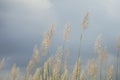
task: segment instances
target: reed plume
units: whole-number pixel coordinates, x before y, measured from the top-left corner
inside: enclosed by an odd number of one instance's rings
[[[40,56],[37,46],[37,44],[34,49],[34,53],[30,61],[29,62],[28,66],[27,67],[27,72],[30,73],[31,73],[32,70],[35,65],[39,60]]]
[[[78,59],[80,57],[81,51],[82,42],[84,31],[87,29],[89,20],[88,17],[89,17],[89,13],[87,12],[83,19],[81,26],[82,26],[83,33],[81,33],[80,38],[80,43],[78,55]]]
[[[60,76],[62,73],[63,69],[62,69],[63,67],[62,66],[66,65],[67,66],[67,61],[68,61],[69,51],[68,49],[67,50],[65,46],[66,46],[66,42],[68,42],[70,40],[70,34],[71,34],[71,25],[70,24],[66,24],[65,28],[66,27],[64,32],[64,35],[63,36],[64,36],[64,42],[63,42],[63,54],[64,56],[61,57],[62,58],[62,63],[63,65],[61,66],[61,72],[60,72]],[[67,74],[67,69],[66,72],[64,72],[64,74],[62,76],[63,78],[67,78],[65,76]],[[65,69],[66,69],[66,68]],[[64,75],[65,74],[65,75]]]
[[[98,72],[98,68],[97,63],[93,60],[88,63],[88,67],[87,71],[89,76],[90,76],[90,79],[95,80],[96,80]]]
[[[87,12],[83,19],[82,24],[82,28],[84,31],[88,28],[89,16],[90,15],[89,12]]]
[[[120,69],[119,64],[120,64],[119,60],[120,56],[120,35],[117,39],[117,50],[116,61],[116,65],[117,63],[116,68],[116,79],[118,79],[119,69]]]
[[[52,24],[50,30],[49,31],[45,33],[44,38],[42,44],[42,50],[41,48],[42,52],[43,53],[47,53],[49,46],[50,48],[51,41],[53,37],[55,30],[54,24]]]
[[[113,65],[109,65],[107,69],[107,79],[109,80],[113,80]]]
[[[107,59],[108,55],[107,57],[107,51],[104,46],[103,43],[102,35],[99,35],[96,41],[95,46],[96,58],[97,60],[97,54],[99,58],[98,57],[99,60],[100,71],[99,69],[100,72],[100,80],[102,79],[102,66],[103,62]]]
[[[105,48],[103,48],[99,56],[100,69],[100,80],[102,79],[102,70],[103,62],[107,59],[108,55],[107,57],[107,52]]]
[[[81,67],[81,62],[79,57],[78,61],[77,61],[73,71],[73,78],[72,76],[73,80],[77,80],[80,79]]]
[[[80,78],[80,80],[87,80],[85,74],[84,69],[81,73]]]
[[[18,68],[17,79],[18,80],[23,80],[23,76],[21,75],[20,68]]]
[[[28,80],[29,76],[33,70],[35,66],[39,61],[40,56],[39,51],[37,45],[35,45],[34,50],[34,51],[33,55],[28,64],[26,69],[25,76],[24,80]]]
[[[106,60],[108,56],[106,55],[108,54],[105,48],[103,48],[100,55],[99,56],[99,60],[100,64],[104,63],[102,62]]]
[[[63,75],[62,80],[71,80],[69,78],[69,74],[68,65],[65,65],[65,67]]]
[[[48,62],[47,60],[44,64],[44,68],[43,75],[43,80],[46,80],[48,76]]]
[[[16,64],[14,64],[12,68],[11,73],[12,80],[16,80],[16,79],[18,75],[18,67],[17,69]]]
[[[67,24],[64,34],[64,40],[65,42],[69,40],[70,38],[71,26],[70,24]]]
[[[65,65],[68,65],[68,60],[70,56],[70,51],[68,47],[65,52],[65,57],[66,55],[65,61]]]
[[[49,48],[51,40],[50,42],[50,36],[48,32],[46,32],[42,43],[42,52],[45,53],[48,48]]]
[[[63,54],[63,52],[62,47],[59,47],[57,51],[57,55],[55,57],[56,62],[56,66],[58,70],[58,74],[59,72],[58,77],[61,78],[62,77],[63,69],[62,59],[61,61]]]
[[[30,74],[27,80],[32,80],[33,78],[34,77]]]
[[[33,80],[39,80],[40,78],[40,68],[37,68],[36,71],[33,76]]]
[[[3,58],[0,63],[0,71],[3,70],[5,63],[5,58]]]
[[[100,34],[97,38],[95,44],[95,51],[98,55],[101,51],[101,50],[103,43],[102,35]]]

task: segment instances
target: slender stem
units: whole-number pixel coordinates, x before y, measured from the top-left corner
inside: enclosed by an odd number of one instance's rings
[[[120,56],[120,50],[118,53],[118,75],[119,73],[120,68],[119,66],[120,64],[119,62],[120,58],[119,60]],[[118,78],[119,78],[119,77],[118,76]]]
[[[64,59],[65,51],[64,53],[65,49],[65,40],[63,43],[63,52],[62,61],[64,65]]]
[[[78,69],[79,64],[78,63],[81,53],[82,41],[83,34],[81,34],[80,37],[80,44],[78,53],[78,57],[77,66],[77,71]],[[79,80],[79,76],[76,76],[77,80]],[[77,72],[77,74],[81,74],[79,73]]]
[[[50,75],[49,74],[50,70],[49,72],[49,60],[48,63],[48,74],[47,78],[48,76],[47,80],[48,79]],[[48,50],[48,61],[49,59],[49,48]]]
[[[81,52],[82,40],[83,34],[81,34],[80,37],[80,43],[78,55],[78,60],[81,54]]]
[[[115,80],[117,79],[116,76],[116,70],[117,72],[116,67],[116,56],[114,56],[114,61],[115,69],[114,67],[115,72],[114,70]]]
[[[102,62],[100,65],[100,80],[102,80]]]
[[[77,80],[79,80],[79,76],[81,75],[78,75],[79,73],[78,68],[79,70],[78,66],[79,68],[79,56],[78,58],[77,65],[77,78],[76,76]]]
[[[65,44],[65,40],[63,43],[63,51],[62,60],[61,60],[63,64],[61,64],[60,69],[59,79],[61,79],[62,74],[63,70],[64,62],[64,52]]]
[[[119,68],[118,70],[119,66],[119,59],[118,61],[119,57],[119,50],[117,53],[117,67],[116,76],[117,80],[118,80]]]

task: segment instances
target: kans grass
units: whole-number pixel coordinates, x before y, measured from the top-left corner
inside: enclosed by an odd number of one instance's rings
[[[31,59],[30,59],[26,68],[26,71],[23,73],[21,73],[20,69],[15,63],[13,66],[11,70],[11,72],[7,72],[5,76],[4,74],[4,77],[0,76],[0,80],[120,80],[119,77],[120,74],[119,73],[120,68],[119,64],[120,48],[120,38],[118,38],[117,43],[117,52],[115,56],[115,60],[108,65],[106,63],[106,68],[103,67],[105,61],[107,61],[109,53],[108,53],[103,41],[102,35],[99,35],[95,43],[95,57],[94,57],[90,60],[88,60],[88,64],[86,69],[81,67],[82,65],[81,54],[82,41],[85,35],[84,34],[87,28],[88,28],[89,18],[89,13],[87,13],[83,18],[83,20],[81,24],[82,32],[79,38],[80,38],[79,49],[78,53],[78,57],[74,66],[74,68],[72,72],[69,69],[68,59],[69,59],[70,52],[69,48],[65,46],[65,45],[69,44],[67,42],[70,40],[71,26],[70,24],[67,24],[64,32],[63,46],[58,48],[55,55],[51,57],[50,56],[50,48],[51,42],[54,36],[55,32],[55,26],[53,23],[49,31],[45,33],[42,43],[41,48],[38,48],[35,44],[34,53]],[[44,55],[48,56],[47,57],[47,60],[43,63],[45,64],[41,66],[37,68],[36,69],[36,65],[39,64],[40,58]],[[2,70],[4,69],[5,62],[5,58],[3,58],[0,62],[0,74],[2,74]],[[105,73],[102,72],[104,71]]]

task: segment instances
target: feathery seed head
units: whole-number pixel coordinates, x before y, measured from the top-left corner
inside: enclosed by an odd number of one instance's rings
[[[99,35],[96,40],[95,45],[95,51],[96,53],[100,53],[100,51],[102,47],[103,42],[102,35]]]
[[[49,37],[52,38],[54,34],[55,30],[55,25],[53,24],[51,24],[51,27],[49,31]]]
[[[18,67],[17,69],[16,64],[14,64],[12,68],[11,74],[12,76],[12,80],[15,80],[17,77],[18,71]]]
[[[108,66],[107,73],[108,80],[112,80],[113,72],[113,65],[109,65],[111,66]]]
[[[48,62],[47,60],[44,64],[44,70],[43,77],[45,80],[48,73]]]
[[[42,44],[42,53],[45,53],[49,47],[51,43],[51,41],[55,31],[55,30],[53,23],[49,31],[45,33],[45,34]]]
[[[79,57],[78,61],[77,61],[73,71],[73,80],[77,80],[77,77],[78,79],[81,72],[81,64],[80,59]]]
[[[55,58],[57,62],[57,64],[61,64],[61,59],[63,54],[62,49],[62,47],[59,47],[57,51],[57,54]]]
[[[86,77],[84,71],[82,71],[80,76],[80,80],[86,80]]]
[[[88,68],[87,72],[88,70],[88,75],[91,76],[96,76],[98,71],[98,67],[95,61],[90,61],[88,64]]]
[[[42,48],[41,49],[42,53],[47,53],[47,49],[49,48],[51,40],[50,41],[50,36],[48,32],[46,33],[45,34],[42,44]]]
[[[87,12],[83,19],[82,24],[82,29],[85,31],[87,29],[88,25],[88,22],[89,18],[88,20],[89,16],[89,12]]]
[[[0,63],[0,72],[4,67],[5,63],[5,59],[4,57]]]
[[[66,53],[67,59],[70,55],[70,51],[68,47],[66,50]]]
[[[27,67],[27,71],[26,71],[28,74],[31,73],[32,70],[34,66],[34,62],[31,60],[30,60]]]
[[[37,45],[35,45],[34,52],[33,56],[32,57],[27,66],[26,73],[27,71],[26,76],[30,74],[32,71],[36,63],[40,62],[39,61],[40,56]]]
[[[103,48],[100,55],[99,56],[99,60],[101,65],[103,62],[104,61],[107,59],[108,55],[106,54],[108,54],[105,48]]]
[[[37,68],[35,73],[33,77],[33,80],[39,80],[40,78],[40,68]]]
[[[33,57],[33,61],[38,62],[39,62],[40,55],[38,49],[37,44],[34,49],[34,53],[32,59]]]
[[[66,64],[63,76],[63,80],[69,80],[69,73],[67,65]]]
[[[71,27],[71,25],[69,24],[67,24],[64,34],[64,41],[68,41],[70,37]]]

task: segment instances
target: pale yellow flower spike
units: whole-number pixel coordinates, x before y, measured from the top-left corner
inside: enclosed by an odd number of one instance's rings
[[[109,65],[111,66],[108,66],[107,72],[107,76],[108,80],[112,80],[113,72],[113,65]]]
[[[33,80],[39,80],[40,78],[40,68],[37,68],[35,73],[33,77]]]
[[[84,71],[82,71],[80,76],[80,80],[86,80],[86,77]]]
[[[98,68],[98,67],[95,61],[90,61],[88,64],[88,68],[87,72],[88,70],[88,75],[94,78],[97,76]]]
[[[12,68],[11,74],[12,76],[12,80],[16,80],[18,72],[18,67],[17,69],[16,64],[14,64]]]
[[[5,63],[5,59],[4,57],[0,63],[0,72],[4,67]]]
[[[49,47],[51,43],[52,38],[54,34],[55,30],[54,24],[52,24],[50,29],[47,33],[46,31],[42,44],[42,53],[45,53]]]
[[[101,33],[97,38],[95,44],[95,51],[97,54],[101,52],[100,51],[102,47],[103,41]]]
[[[64,41],[68,41],[70,37],[71,27],[70,23],[69,25],[68,23],[64,33]]]
[[[100,55],[99,58],[100,64],[104,63],[102,62],[105,61],[107,59],[108,55],[106,54],[108,54],[105,48],[102,49],[104,50],[102,50]]]
[[[85,32],[86,28],[87,30],[88,24],[89,12],[87,12],[83,19],[82,24],[82,28]]]

